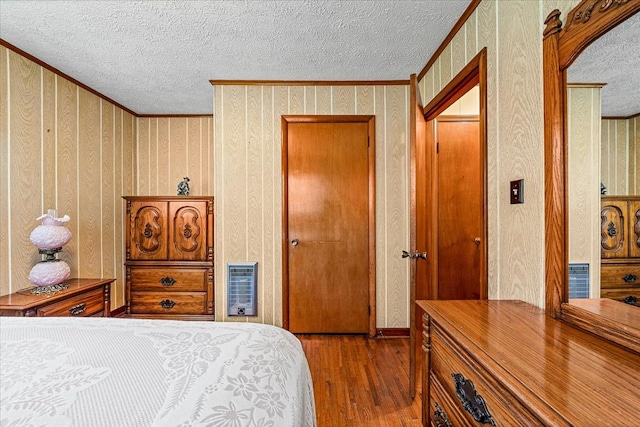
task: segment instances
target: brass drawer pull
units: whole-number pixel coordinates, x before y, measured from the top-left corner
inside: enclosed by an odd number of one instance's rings
[[[69,308],[69,311],[72,316],[76,316],[81,314],[85,312],[86,310],[86,305],[85,303],[81,303],[79,304],[78,304]]]
[[[433,414],[433,421],[437,427],[452,427],[452,424],[448,418],[448,417],[440,405],[436,402],[435,405],[436,409]]]
[[[475,421],[485,424],[489,424],[495,427],[495,423],[491,415],[488,410],[486,403],[482,397],[477,394],[475,387],[471,380],[465,379],[463,375],[459,373],[451,373],[455,383],[457,397],[459,398],[463,406],[473,417]]]
[[[172,300],[168,299],[164,299],[166,300],[162,300],[159,304],[160,305],[165,309],[169,309],[173,308],[176,304],[176,302]]]
[[[163,285],[161,286],[169,287],[174,285],[177,281],[171,277],[164,277],[159,280],[159,282]]]
[[[632,274],[628,274],[624,276],[623,275],[622,279],[624,282],[629,283],[635,283],[638,279],[638,277],[636,275]]]

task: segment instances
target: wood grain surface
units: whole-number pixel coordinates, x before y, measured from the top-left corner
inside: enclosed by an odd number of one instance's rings
[[[456,355],[451,363],[458,364],[475,384],[477,392],[486,395],[490,413],[496,414],[496,425],[576,425],[585,426],[608,425],[631,426],[638,420],[632,409],[640,402],[636,386],[640,378],[640,356],[635,353],[546,315],[544,310],[519,301],[420,301],[419,305],[424,308],[429,324],[428,329],[433,336],[425,335],[425,349],[429,348],[430,339],[445,340],[448,346]],[[538,422],[499,422],[502,416],[525,417],[525,413],[533,414]],[[431,351],[437,353],[440,349],[432,346]]]
[[[407,375],[409,352],[409,340],[405,338],[381,339],[372,339],[360,336],[330,335],[296,335],[300,340],[308,361],[313,381],[318,426],[327,427],[361,426],[415,427],[422,426],[420,415],[420,394],[414,400],[409,396]]]

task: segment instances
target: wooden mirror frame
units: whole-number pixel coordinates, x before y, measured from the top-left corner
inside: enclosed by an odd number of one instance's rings
[[[640,319],[638,308],[610,300],[585,300],[585,305],[569,304],[568,293],[568,258],[567,119],[566,70],[586,47],[609,30],[640,11],[640,0],[583,0],[568,13],[566,24],[563,29],[558,9],[550,13],[545,22],[546,27],[543,34],[544,141],[545,201],[545,232],[546,250],[545,255],[546,311],[548,315],[568,322],[640,353],[640,327],[623,322],[627,318]]]

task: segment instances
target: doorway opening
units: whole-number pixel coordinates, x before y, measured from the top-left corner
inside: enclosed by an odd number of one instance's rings
[[[411,245],[416,254],[427,253],[426,257],[413,257],[411,271],[411,323],[410,392],[414,397],[416,389],[416,360],[420,356],[422,324],[422,314],[413,302],[419,299],[487,299],[487,179],[487,108],[486,48],[477,54],[449,84],[426,106],[421,108],[419,94],[412,96],[416,113],[412,120],[412,167]],[[459,287],[459,283],[472,283],[469,287]]]

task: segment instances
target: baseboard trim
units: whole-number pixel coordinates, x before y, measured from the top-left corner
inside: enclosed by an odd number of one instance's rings
[[[376,338],[404,338],[410,336],[410,328],[377,328],[376,331]]]

